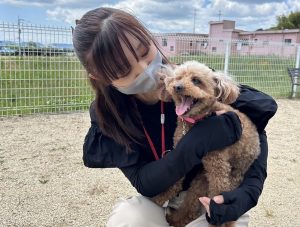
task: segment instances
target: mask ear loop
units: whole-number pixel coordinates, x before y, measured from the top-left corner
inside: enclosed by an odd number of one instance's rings
[[[93,79],[96,80],[100,80],[98,78],[93,75],[89,73],[88,72],[88,76]]]

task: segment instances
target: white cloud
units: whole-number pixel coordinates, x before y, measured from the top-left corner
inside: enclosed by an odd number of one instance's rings
[[[204,9],[204,5],[205,1],[194,0],[190,1],[183,1],[179,0],[173,1],[164,1],[139,0],[134,1],[121,1],[116,4],[110,4],[110,6],[126,10],[135,15],[153,32],[193,32],[194,14],[194,9],[201,10],[199,9]],[[198,19],[201,13],[197,12],[197,17]],[[200,32],[198,25],[197,27],[197,31]],[[207,21],[205,23],[207,26]]]
[[[288,0],[287,3],[288,1],[289,8],[289,12],[292,11],[296,12],[294,11],[300,11],[300,1],[298,0]]]
[[[280,2],[284,2],[281,0],[231,0],[231,1],[240,3],[249,4],[258,4],[271,3]]]
[[[276,16],[289,13],[292,11],[300,10],[300,0],[287,0],[283,1],[275,0],[199,0],[182,1],[184,0],[123,0],[91,0],[87,1],[79,0],[50,0],[46,1],[42,0],[3,0],[2,3],[18,6],[28,6],[44,8],[48,16],[48,20],[63,21],[74,26],[75,19],[80,19],[83,14],[89,10],[102,6],[106,6],[113,7],[125,10],[135,15],[153,32],[192,32],[194,23],[194,11],[196,8],[196,32],[204,33],[208,33],[208,25],[209,21],[219,20],[218,15],[220,9],[221,11],[221,19],[236,20],[236,28],[250,31],[260,28],[268,28],[276,25]]]
[[[46,1],[40,0],[31,0],[33,1],[27,0],[3,0],[2,3],[3,4],[7,4],[15,6],[29,6],[40,7],[44,7],[49,6],[54,3],[54,0],[50,0],[45,2]]]
[[[54,9],[48,10],[46,11],[49,18],[53,20],[62,20],[69,24],[70,25],[74,25],[75,23],[75,19],[78,19],[87,11],[83,9],[72,9],[57,7]]]
[[[95,7],[108,1],[102,0],[104,1],[96,0],[81,1],[79,0],[2,0],[1,3],[16,6],[24,6],[43,7],[49,7],[51,8],[56,7],[60,7],[64,6],[70,8],[82,8]],[[115,1],[109,1],[112,2],[117,2]]]
[[[241,1],[227,0],[213,0],[212,3],[211,8],[222,8],[222,19],[236,20],[236,28],[249,31],[256,30],[260,28],[266,29],[276,25],[276,16],[284,14],[288,14],[291,7],[290,2],[296,0],[289,0],[289,2],[285,1],[277,1],[273,0],[265,1],[252,1],[250,4],[250,1],[242,1],[243,3],[241,5]],[[254,4],[259,2],[261,4]]]
[[[222,12],[224,16],[228,17],[248,15],[252,12],[252,10],[248,5],[244,4],[240,4],[236,2],[232,2],[228,0],[215,0],[214,2],[213,0],[212,7],[210,8],[216,9],[220,9]]]

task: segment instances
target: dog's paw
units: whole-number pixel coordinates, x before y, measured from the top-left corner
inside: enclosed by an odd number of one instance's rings
[[[167,213],[166,218],[166,219],[170,226],[177,227],[178,225],[176,221],[175,216],[169,213]]]
[[[172,214],[168,214],[166,215],[166,219],[170,226],[175,227],[183,227],[187,225],[188,223],[189,222],[184,219],[184,218],[177,214],[173,213]]]

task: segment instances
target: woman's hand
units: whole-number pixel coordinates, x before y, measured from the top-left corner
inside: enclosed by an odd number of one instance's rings
[[[210,217],[210,211],[209,207],[211,199],[207,197],[200,197],[199,200],[205,208],[209,217]],[[214,202],[216,202],[218,204],[222,204],[224,203],[224,199],[223,195],[218,195],[214,197],[213,198]]]
[[[206,219],[210,224],[215,225],[219,225],[231,221],[235,221],[257,204],[260,195],[262,191],[264,182],[267,176],[266,170],[267,166],[267,158],[268,154],[267,137],[264,131],[260,136],[260,144],[261,152],[257,159],[252,164],[244,176],[244,180],[239,187],[227,192],[223,192],[212,199],[205,197],[200,197],[199,200],[204,206],[207,212]]]

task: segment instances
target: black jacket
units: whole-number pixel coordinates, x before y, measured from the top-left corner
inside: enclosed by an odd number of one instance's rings
[[[110,138],[102,134],[98,126],[93,105],[92,104],[90,109],[91,121],[91,126],[85,138],[83,149],[83,157],[84,165],[91,168],[101,168],[116,167],[121,169],[125,176],[129,179],[131,183],[141,195],[152,197],[164,191],[182,177],[186,175],[193,176],[194,172],[201,167],[201,160],[202,156],[192,155],[188,152],[179,151],[171,152],[163,158],[156,162],[146,139],[145,141],[145,147],[137,146],[134,152],[126,153],[125,148],[115,142]],[[268,150],[266,146],[267,142],[264,130],[270,118],[273,117],[277,109],[277,104],[271,97],[265,94],[247,86],[241,86],[241,93],[237,101],[231,105],[243,112],[252,120],[260,134],[261,144],[261,154],[248,171],[247,176],[255,175],[259,180],[255,182],[257,188],[261,191],[266,177],[267,157]],[[237,136],[233,135],[240,120],[234,118],[231,114],[225,114],[218,116],[213,116],[199,122],[199,137],[193,138],[203,142],[203,154],[211,150],[224,147],[232,142],[231,139],[238,140]],[[146,105],[141,102],[137,101],[138,107],[144,124],[157,150],[160,151],[161,141],[160,110],[160,104],[150,105]],[[165,103],[165,112],[166,118],[165,123],[166,149],[172,149],[173,145],[173,135],[175,130],[177,119],[174,102]],[[231,133],[232,138],[224,136]]]

